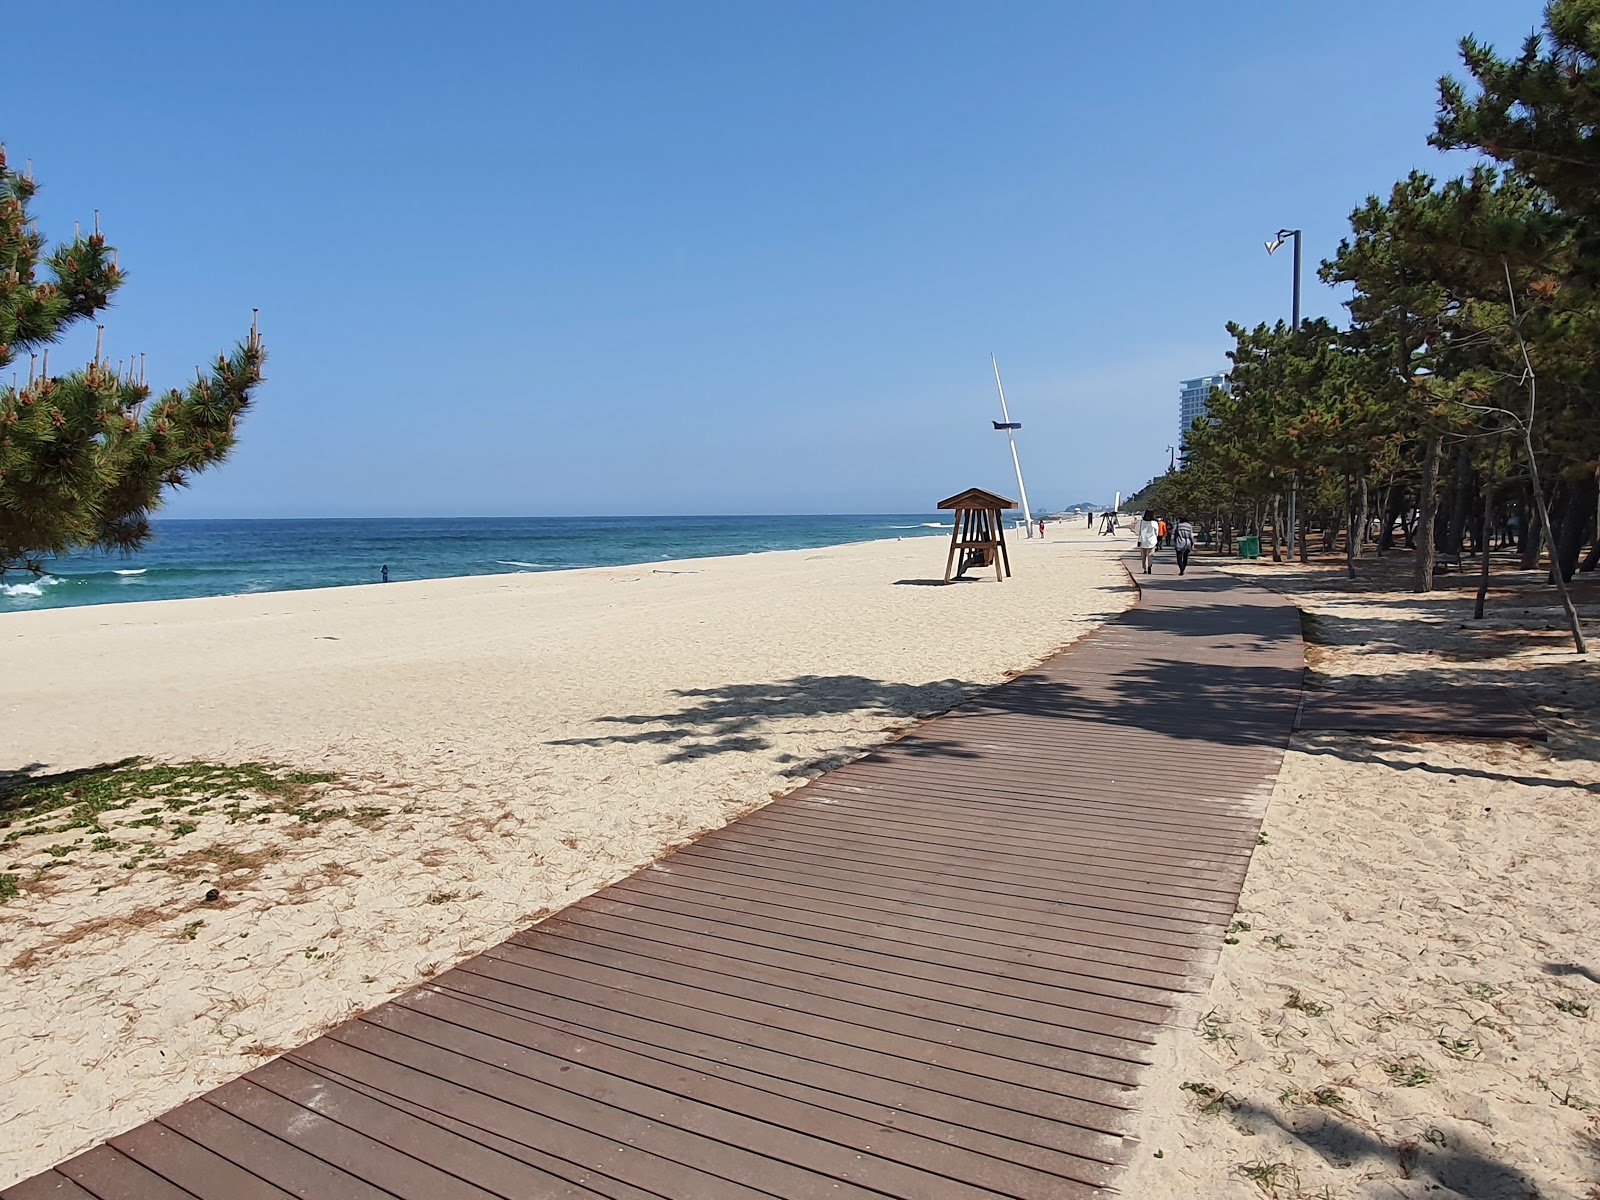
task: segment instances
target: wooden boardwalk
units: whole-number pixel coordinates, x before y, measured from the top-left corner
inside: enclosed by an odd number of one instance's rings
[[[1136,607],[1041,666],[673,855],[319,1039],[1,1195],[6,1200],[261,1200],[286,1197],[438,1200],[606,1197],[621,1200],[1069,1198],[1107,1193],[1134,1144],[1127,1136],[1141,1068],[1181,992],[1203,989],[1233,911],[1300,696],[1302,655],[1297,612],[1280,598],[1199,566],[1180,581],[1165,564]]]

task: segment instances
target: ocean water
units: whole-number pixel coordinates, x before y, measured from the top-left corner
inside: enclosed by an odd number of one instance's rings
[[[10,573],[0,583],[0,613],[52,607],[235,594],[376,583],[386,563],[393,581],[626,564],[831,545],[889,537],[934,536],[950,528],[946,514],[849,516],[338,519],[292,520],[159,520],[150,544],[133,556],[75,555],[49,561],[44,577]]]

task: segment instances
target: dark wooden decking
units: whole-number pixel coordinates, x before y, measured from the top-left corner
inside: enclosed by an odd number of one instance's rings
[[[1061,1198],[1103,1194],[1134,1145],[1127,1136],[1141,1067],[1180,993],[1203,988],[1240,889],[1299,698],[1303,660],[1296,612],[1282,600],[1199,566],[1180,581],[1168,567],[1145,583],[1142,603],[1038,668],[698,842],[325,1036],[3,1194],[4,1199],[152,1200],[285,1198],[668,1198]]]

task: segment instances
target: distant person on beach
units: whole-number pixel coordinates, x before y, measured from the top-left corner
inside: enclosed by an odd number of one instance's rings
[[[1169,545],[1169,523],[1164,519],[1158,519],[1158,545]]]
[[[381,569],[381,579],[383,583],[389,582],[390,574],[388,565],[384,564]]]
[[[1088,519],[1087,528],[1092,531],[1094,527],[1095,520],[1097,514],[1090,512],[1088,515]]]
[[[1045,536],[1046,523],[1045,519],[1041,517],[1038,522],[1039,530],[1039,536],[1042,540]]]
[[[1195,543],[1195,530],[1186,516],[1180,516],[1174,528],[1172,544],[1180,576],[1185,573],[1188,561]]]
[[[1146,510],[1136,526],[1137,543],[1140,553],[1143,572],[1147,574],[1152,573],[1152,565],[1160,533],[1160,527],[1152,510]]]

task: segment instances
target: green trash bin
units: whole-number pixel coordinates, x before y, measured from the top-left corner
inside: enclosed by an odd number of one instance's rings
[[[1260,555],[1260,540],[1258,535],[1238,538],[1238,557],[1245,559],[1258,559]]]

